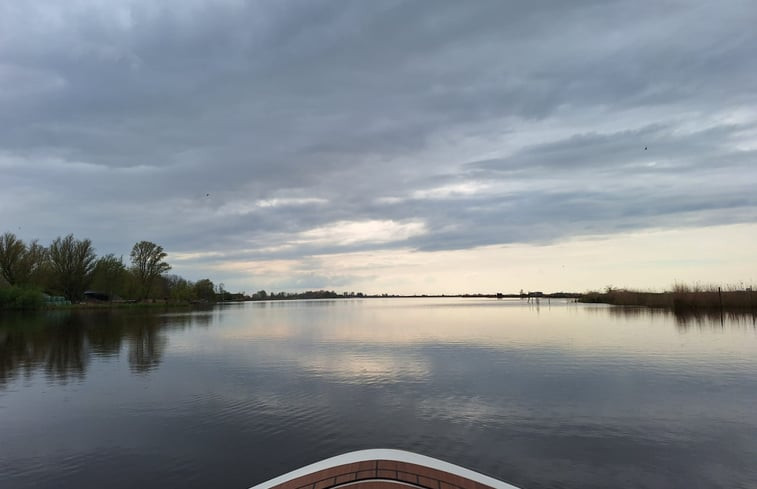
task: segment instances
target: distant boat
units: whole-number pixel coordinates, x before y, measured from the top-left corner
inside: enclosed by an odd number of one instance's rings
[[[389,449],[372,449],[352,452],[326,459],[298,469],[252,487],[251,489],[326,489],[348,487],[351,489],[405,489],[409,488],[422,489],[518,489],[517,487],[493,478],[456,465],[429,457],[405,451]]]

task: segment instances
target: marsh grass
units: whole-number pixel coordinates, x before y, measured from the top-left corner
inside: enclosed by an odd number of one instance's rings
[[[659,292],[639,291],[624,289],[614,289],[609,287],[603,292],[587,292],[578,301],[588,303],[602,303],[627,306],[642,306],[654,308],[667,308],[677,313],[696,312],[717,312],[724,311],[750,313],[757,314],[757,291],[752,287],[745,288],[736,286],[720,287],[713,285],[698,285],[675,284],[671,291]]]

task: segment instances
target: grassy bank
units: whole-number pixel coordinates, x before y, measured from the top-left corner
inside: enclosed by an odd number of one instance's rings
[[[157,301],[115,301],[111,302],[103,301],[90,301],[72,304],[65,301],[50,302],[45,294],[36,288],[18,287],[5,287],[0,289],[0,310],[48,310],[87,309],[138,309],[187,308],[214,304],[210,302],[168,301],[163,300]]]
[[[602,303],[627,306],[643,306],[655,308],[666,308],[678,312],[718,312],[722,311],[750,313],[757,314],[757,292],[750,288],[745,289],[736,287],[698,286],[676,285],[671,291],[659,292],[650,292],[621,289],[609,289],[604,292],[589,292],[580,297],[579,302],[590,303]]]

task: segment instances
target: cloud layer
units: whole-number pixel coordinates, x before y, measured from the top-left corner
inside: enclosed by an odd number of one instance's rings
[[[132,243],[143,238],[160,243],[184,265],[175,269],[191,277],[225,272],[237,286],[256,287],[234,264],[245,262],[261,270],[292,259],[305,271],[312,257],[389,250],[417,253],[517,244],[549,244],[589,235],[609,235],[653,228],[696,227],[757,222],[757,109],[756,10],[751,2],[541,2],[518,5],[497,1],[464,4],[459,2],[225,1],[81,1],[0,2],[0,224],[24,238],[46,241],[69,232],[91,238],[100,252],[127,253]],[[316,268],[279,281],[282,287],[327,287],[351,283],[350,275],[323,277]]]

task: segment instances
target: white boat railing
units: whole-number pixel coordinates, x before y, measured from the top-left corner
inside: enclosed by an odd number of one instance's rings
[[[249,489],[269,489],[285,482],[323,470],[346,464],[376,460],[383,460],[410,463],[449,473],[498,489],[520,489],[515,486],[454,464],[426,456],[402,450],[388,449],[370,449],[351,452],[336,456],[308,465],[254,486]]]

